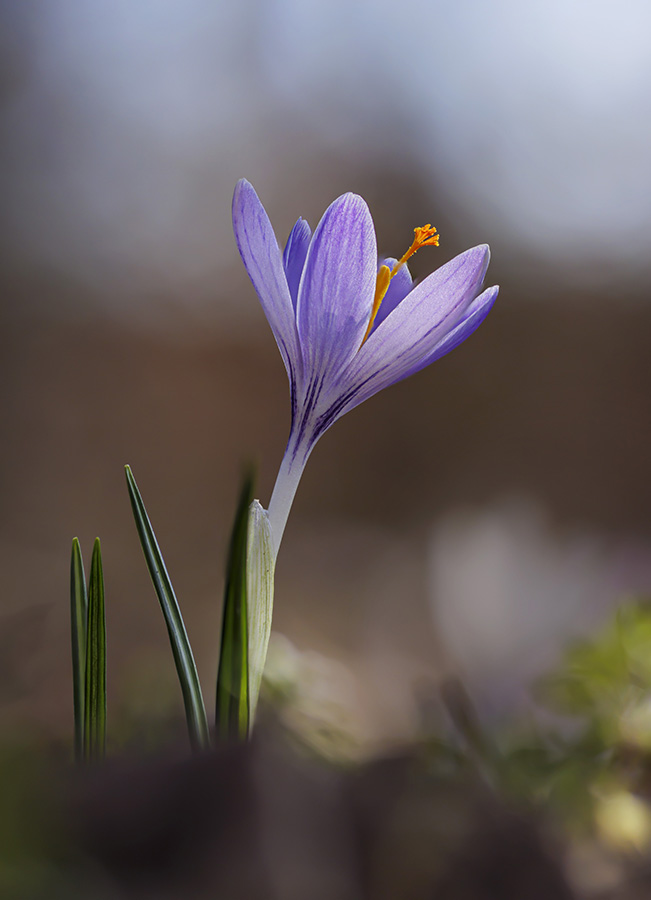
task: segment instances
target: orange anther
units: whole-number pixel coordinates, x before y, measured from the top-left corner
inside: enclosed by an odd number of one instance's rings
[[[370,333],[381,304],[388,289],[391,280],[396,274],[400,268],[420,247],[428,245],[439,246],[439,236],[436,229],[430,224],[414,228],[415,237],[411,246],[390,271],[385,264],[380,269],[377,276],[375,295],[368,324],[362,343],[366,340]]]
[[[429,224],[414,229],[415,237],[411,246],[401,258],[393,269],[392,276],[398,271],[399,267],[415,254],[420,247],[428,245],[439,246],[439,236],[436,228]]]

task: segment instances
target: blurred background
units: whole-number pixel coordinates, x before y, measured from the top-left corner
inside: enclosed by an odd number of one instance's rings
[[[210,707],[214,682],[226,545],[243,464],[259,463],[258,496],[267,504],[288,431],[289,409],[285,369],[231,237],[230,204],[235,181],[244,175],[256,186],[282,244],[299,214],[314,227],[328,203],[346,190],[362,194],[371,206],[382,254],[400,256],[417,224],[435,223],[442,246],[420,252],[411,270],[419,278],[468,247],[487,241],[494,255],[486,283],[502,285],[496,309],[468,342],[433,367],[373,398],[336,425],[319,443],[300,486],[277,568],[275,627],[288,641],[276,643],[274,665],[296,651],[312,653],[364,749],[382,748],[413,736],[438,681],[459,673],[485,716],[499,716],[527,702],[527,688],[557,657],[568,638],[588,632],[609,616],[622,597],[651,590],[650,388],[651,68],[649,7],[643,0],[498,0],[494,1],[282,0],[57,2],[3,3],[0,36],[1,317],[0,706],[3,733],[71,736],[68,582],[70,539],[78,534],[88,562],[95,534],[104,550],[109,646],[109,743],[130,727],[144,740],[159,718],[183,716],[167,637],[131,519],[122,466],[133,466],[181,603]]]

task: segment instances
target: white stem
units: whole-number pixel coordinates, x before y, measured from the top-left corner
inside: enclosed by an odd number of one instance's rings
[[[277,555],[294,497],[307,460],[301,451],[297,453],[290,437],[277,477],[269,505],[268,512],[273,538],[275,554]]]

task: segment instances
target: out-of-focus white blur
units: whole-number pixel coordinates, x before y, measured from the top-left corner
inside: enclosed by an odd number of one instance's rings
[[[646,242],[651,224],[651,54],[647,51],[651,16],[645,0],[573,0],[519,0],[390,3],[385,0],[279,0],[212,3],[207,0],[85,3],[81,0],[59,0],[37,7],[19,4],[3,10],[3,240],[15,264],[62,274],[92,287],[96,301],[129,308],[154,302],[202,306],[228,279],[227,268],[238,263],[230,231],[229,206],[234,181],[243,174],[252,180],[275,216],[281,240],[299,213],[313,220],[322,212],[323,196],[355,188],[354,177],[323,176],[322,160],[328,153],[349,160],[348,174],[382,160],[399,171],[418,171],[431,195],[432,218],[453,215],[462,245],[490,241],[495,254],[535,286],[545,279],[564,284],[620,280],[634,287],[650,277]],[[242,317],[252,308],[221,290],[219,316]]]
[[[463,677],[484,710],[497,715],[527,702],[534,682],[557,666],[567,642],[590,634],[608,620],[624,596],[647,591],[651,578],[650,548],[635,541],[613,541],[591,534],[554,532],[543,510],[534,501],[510,500],[482,511],[453,513],[438,520],[432,535],[429,558],[431,600],[435,624],[447,653],[450,667]]]

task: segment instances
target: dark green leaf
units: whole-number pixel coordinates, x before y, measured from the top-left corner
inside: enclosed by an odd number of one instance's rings
[[[129,466],[126,466],[127,483],[136,525],[149,571],[165,620],[183,696],[188,730],[191,744],[194,750],[198,751],[209,747],[209,735],[205,709],[195,662],[179,606],[158,544],[134,477]]]
[[[102,760],[105,751],[106,709],[106,636],[103,575],[100,541],[96,539],[94,544],[89,581],[87,626],[86,639],[84,743],[84,756],[87,761]]]
[[[216,707],[216,726],[219,736],[225,739],[233,738],[244,739],[248,735],[249,719],[248,631],[247,624],[247,546],[249,511],[253,490],[253,478],[249,473],[245,478],[240,495],[231,537],[228,557],[222,623],[221,646],[217,682]]]
[[[72,543],[70,589],[71,611],[71,639],[73,690],[75,760],[79,762],[83,759],[84,710],[86,650],[86,634],[88,603],[82,555],[78,539],[74,538]]]

